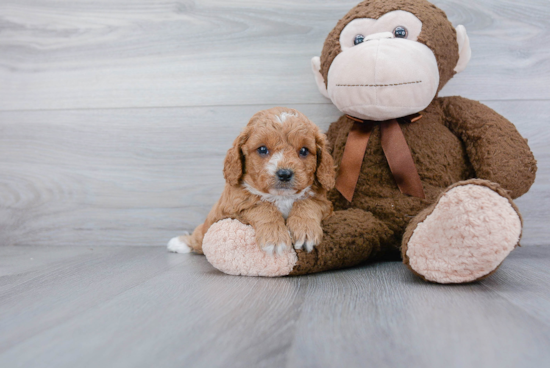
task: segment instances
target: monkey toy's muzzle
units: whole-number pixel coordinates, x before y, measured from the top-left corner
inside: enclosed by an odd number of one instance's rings
[[[380,121],[401,117],[419,112],[428,106],[436,95],[439,83],[439,72],[436,59],[432,51],[428,47],[421,43],[398,38],[380,37],[370,37],[365,42],[341,52],[334,60],[329,70],[328,77],[328,95],[335,105],[344,113],[362,119]]]

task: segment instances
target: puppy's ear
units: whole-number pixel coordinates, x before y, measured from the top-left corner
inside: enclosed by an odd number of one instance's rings
[[[231,148],[227,152],[224,163],[224,168],[223,173],[227,183],[233,186],[238,184],[240,180],[244,173],[244,156],[242,152],[241,147],[245,144],[248,137],[248,130],[245,130],[236,138]]]
[[[316,176],[317,180],[324,189],[328,191],[334,187],[335,183],[335,171],[334,162],[327,148],[327,141],[325,135],[318,131],[316,133],[317,157],[317,165]]]

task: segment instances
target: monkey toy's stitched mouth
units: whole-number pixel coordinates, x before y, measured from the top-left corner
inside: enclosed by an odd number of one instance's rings
[[[421,81],[412,81],[410,82],[397,83],[381,84],[336,84],[337,87],[382,87],[397,86],[413,84],[418,84],[423,82]]]

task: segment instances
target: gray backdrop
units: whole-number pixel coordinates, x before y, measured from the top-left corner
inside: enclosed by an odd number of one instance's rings
[[[221,169],[225,152],[253,112],[279,104],[301,110],[324,129],[341,114],[317,91],[310,68],[310,57],[320,54],[324,38],[337,21],[359,1],[246,1],[206,0],[202,1],[106,0],[60,2],[52,0],[2,0],[0,4],[0,245],[58,245],[81,246],[162,245],[173,236],[200,223],[220,193],[224,184]],[[440,95],[458,95],[482,101],[514,122],[522,134],[527,137],[540,165],[537,180],[531,191],[517,202],[525,218],[523,245],[547,244],[545,230],[550,218],[549,177],[550,158],[548,124],[550,113],[550,6],[546,0],[513,1],[509,0],[433,1],[446,12],[454,25],[466,25],[474,55],[467,69],[448,84]]]

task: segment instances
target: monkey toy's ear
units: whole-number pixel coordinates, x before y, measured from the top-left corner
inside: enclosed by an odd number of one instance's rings
[[[457,38],[457,42],[459,47],[459,59],[455,68],[455,72],[459,73],[465,69],[471,57],[471,51],[469,39],[464,26],[460,24],[456,29]]]
[[[312,68],[316,82],[317,85],[320,92],[324,97],[329,98],[326,85],[323,77],[320,71],[320,58],[318,57],[313,57],[311,61],[312,67]]]

